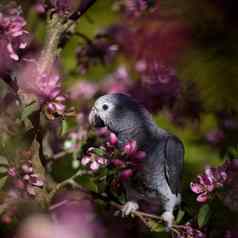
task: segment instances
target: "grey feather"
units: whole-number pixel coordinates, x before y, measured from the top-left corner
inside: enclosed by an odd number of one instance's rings
[[[181,186],[182,173],[183,165],[184,152],[184,148],[181,142],[177,138],[173,136],[174,137],[168,137],[167,142],[166,140],[165,157],[166,157],[165,162],[165,168],[164,166],[165,171],[165,175],[170,188],[173,193],[177,195],[180,191],[179,190]]]

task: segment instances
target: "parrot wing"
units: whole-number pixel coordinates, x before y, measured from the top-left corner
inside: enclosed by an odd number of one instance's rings
[[[164,168],[165,172],[165,176],[169,186],[172,192],[175,194],[179,193],[180,186],[182,173],[184,158],[184,148],[182,143],[178,138],[174,137],[168,137],[167,141],[165,145],[165,163]]]

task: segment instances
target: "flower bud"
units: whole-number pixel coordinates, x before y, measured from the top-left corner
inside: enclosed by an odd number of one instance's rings
[[[118,143],[118,139],[116,135],[114,133],[110,133],[109,140],[110,144],[112,145],[116,145]]]

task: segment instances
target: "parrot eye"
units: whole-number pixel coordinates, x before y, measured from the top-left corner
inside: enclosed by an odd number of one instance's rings
[[[108,105],[106,104],[105,103],[102,107],[105,112],[108,108]]]

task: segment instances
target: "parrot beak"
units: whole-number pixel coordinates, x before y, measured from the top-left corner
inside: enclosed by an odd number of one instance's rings
[[[104,127],[105,125],[103,121],[97,113],[97,111],[95,107],[93,107],[89,115],[89,119],[88,117],[90,125],[92,125],[96,127],[96,128],[99,127]]]

